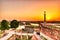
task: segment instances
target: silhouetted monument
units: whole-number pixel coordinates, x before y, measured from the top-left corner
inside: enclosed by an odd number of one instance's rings
[[[44,25],[46,28],[46,11],[44,11]]]

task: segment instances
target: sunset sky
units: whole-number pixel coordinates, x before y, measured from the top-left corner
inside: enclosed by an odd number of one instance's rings
[[[38,0],[32,1],[33,0],[24,1],[20,0],[19,2],[19,0],[17,1],[7,0],[9,1],[5,0],[1,0],[0,3],[1,4],[0,7],[1,11],[0,9],[0,20],[4,19],[9,20],[18,19],[16,20],[20,20],[24,21],[22,20],[27,21],[43,21],[44,15],[44,11],[46,11],[46,15],[48,15],[46,17],[47,21],[60,21],[60,1],[58,0],[53,1],[55,0],[44,0],[36,1]]]

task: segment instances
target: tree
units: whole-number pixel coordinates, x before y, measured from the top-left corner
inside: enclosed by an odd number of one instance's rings
[[[3,30],[9,29],[8,23],[9,25],[8,21],[4,20],[2,20],[1,24],[1,28],[0,29]]]
[[[19,26],[19,22],[16,20],[12,20],[10,24],[11,28],[15,28],[15,29]],[[16,29],[15,31],[15,37],[16,37]],[[15,38],[15,39],[16,39],[16,38]]]
[[[19,23],[20,25],[24,25],[24,24],[21,20]]]
[[[30,25],[30,21],[29,23],[27,20],[26,25]]]
[[[19,22],[16,20],[12,20],[10,24],[11,28],[17,28],[19,26]]]

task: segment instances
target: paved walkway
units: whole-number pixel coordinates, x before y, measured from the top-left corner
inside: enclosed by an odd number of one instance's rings
[[[32,37],[32,40],[42,40],[40,37],[40,35],[37,35],[35,31]]]
[[[6,40],[11,37],[14,33],[14,31],[9,32],[6,36],[5,36],[0,39],[1,40]]]
[[[31,33],[26,34],[28,33],[17,33],[16,31],[16,36],[17,35],[28,35],[32,36],[33,34],[32,40],[42,40],[39,35],[35,34],[37,33],[32,34],[34,33],[31,34]],[[0,39],[1,40],[6,40],[12,36],[14,33],[15,35],[15,32],[14,31],[10,31],[7,35]],[[41,35],[47,39],[49,40],[53,40],[53,39],[47,36],[41,32],[40,31],[40,35]]]
[[[12,36],[14,33],[15,35],[15,32],[14,31],[10,31],[7,35],[1,38],[0,40],[6,40]],[[17,33],[16,31],[16,36],[17,35],[28,35],[32,36],[34,34],[32,33]]]
[[[41,35],[47,39],[50,40],[55,40],[53,39],[41,32],[40,31],[40,35]]]

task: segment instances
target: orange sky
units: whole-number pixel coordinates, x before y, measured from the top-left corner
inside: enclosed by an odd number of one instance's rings
[[[1,7],[0,19],[4,19],[11,20],[15,19],[20,20],[24,20],[37,21],[42,21],[44,16],[43,17],[44,11],[46,11],[46,15],[48,15],[46,17],[47,21],[60,21],[60,1],[46,1],[48,0],[44,1],[45,0],[41,1],[43,0],[37,1],[5,1],[7,0],[3,1],[5,0],[1,1],[1,5],[0,9]]]

